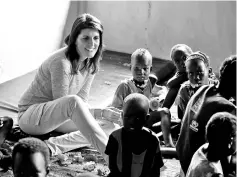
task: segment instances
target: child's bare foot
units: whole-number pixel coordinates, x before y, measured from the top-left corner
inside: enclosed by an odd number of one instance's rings
[[[172,139],[171,135],[167,137],[169,138],[167,139],[165,139],[165,147],[170,147],[174,148],[175,146]]]
[[[4,142],[5,140],[7,135],[12,128],[13,124],[13,119],[9,117],[1,117],[0,120],[0,147]]]
[[[166,142],[165,147],[170,147],[175,148],[174,144],[172,143],[167,143]]]

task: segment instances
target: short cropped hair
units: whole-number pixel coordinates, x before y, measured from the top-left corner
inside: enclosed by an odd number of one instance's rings
[[[188,56],[185,63],[189,62],[187,61],[198,59],[203,61],[207,68],[208,67],[209,69],[210,65],[210,60],[208,56],[204,53],[200,51],[196,51],[198,52],[194,52]]]
[[[236,55],[231,55],[231,56],[225,59],[222,64],[220,68],[219,77],[220,75],[220,82],[222,82],[224,80],[231,78],[232,75],[235,74],[236,74]]]
[[[124,111],[124,115],[127,115],[128,111],[129,113],[128,117],[129,116],[140,114],[138,115],[143,116],[142,114],[147,114],[149,109],[149,102],[148,98],[144,95],[139,93],[131,93],[133,94],[129,94],[126,98],[125,96],[124,103],[124,109],[125,107],[126,109],[126,111]]]
[[[220,94],[227,99],[229,99],[235,95],[232,94],[236,94],[236,55],[231,55],[231,56],[225,59],[221,65],[219,72],[219,89],[222,93]]]
[[[50,154],[49,149],[45,143],[41,140],[37,138],[29,137],[28,138],[24,138],[19,140],[15,145],[13,149],[12,156],[13,161],[14,163],[14,159],[17,153],[26,154],[32,154],[38,152],[40,152],[43,156],[45,161],[46,167],[49,165],[50,159]]]
[[[131,57],[131,61],[134,59],[145,58],[145,57],[150,59],[152,64],[152,55],[151,54],[147,49],[143,48],[138,48],[140,49],[136,49],[132,54]]]
[[[171,48],[170,57],[173,61],[174,56],[178,54],[179,53],[180,53],[187,56],[191,54],[192,53],[192,49],[188,46],[185,44],[177,44],[175,45]]]
[[[236,119],[237,117],[227,112],[219,112],[217,113],[216,113],[211,117],[206,126],[206,138],[210,145],[211,144],[215,144],[217,141],[221,143],[221,141],[226,140],[228,141],[228,137],[230,142],[231,141],[231,137],[235,137],[236,133]]]

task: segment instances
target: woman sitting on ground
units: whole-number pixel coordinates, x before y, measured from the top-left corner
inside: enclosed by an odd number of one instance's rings
[[[22,96],[18,105],[19,109],[18,120],[20,128],[25,132],[31,135],[41,135],[52,131],[56,131],[64,133],[70,133],[54,138],[52,137],[45,141],[53,155],[61,153],[87,145],[92,144],[105,158],[107,157],[104,153],[108,138],[90,112],[87,103],[92,82],[98,69],[101,58],[103,47],[103,27],[99,19],[89,14],[81,14],[74,22],[70,33],[65,40],[66,46],[56,51],[45,60],[39,68],[33,81],[29,87]]]

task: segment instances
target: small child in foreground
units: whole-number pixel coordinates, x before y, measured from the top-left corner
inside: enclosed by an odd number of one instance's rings
[[[125,98],[124,102],[122,115],[123,123],[123,127],[115,131],[109,136],[109,140],[105,152],[109,157],[109,165],[110,173],[107,177],[139,177],[144,176],[149,177],[153,176],[156,177],[160,176],[160,169],[163,165],[163,161],[161,155],[159,141],[155,134],[149,129],[144,127],[146,122],[149,117],[149,101],[147,97],[141,94],[137,93],[132,93]]]
[[[47,176],[49,172],[50,154],[49,150],[47,146],[44,142],[39,139],[30,137],[32,138],[24,138],[22,139],[14,146],[12,154],[12,159],[13,161],[12,166],[14,177],[28,177],[32,176],[37,177],[45,177]]]
[[[237,117],[229,113],[225,112],[220,112],[213,115],[208,122],[206,126],[206,138],[208,142],[200,147],[194,154],[193,156],[187,172],[186,177],[207,176],[220,176],[218,177],[224,176],[223,173],[222,166],[220,160],[229,156],[230,156],[236,152],[236,123]],[[236,176],[236,160],[234,165],[231,161],[229,167],[233,166],[234,167],[231,172],[231,175]]]

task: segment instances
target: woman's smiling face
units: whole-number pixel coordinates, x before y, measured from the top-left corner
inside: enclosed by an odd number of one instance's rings
[[[77,38],[76,43],[76,47],[77,51],[80,56],[80,60],[82,60],[82,61],[88,58],[93,58],[97,51],[100,44],[100,35],[98,30],[89,28],[88,28],[81,30],[81,31]]]

